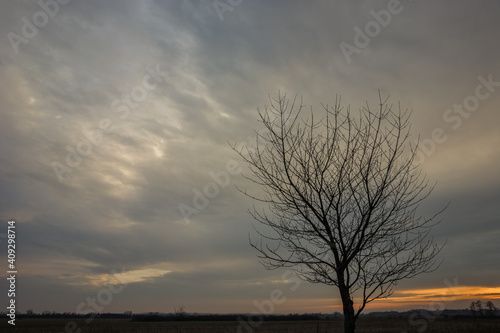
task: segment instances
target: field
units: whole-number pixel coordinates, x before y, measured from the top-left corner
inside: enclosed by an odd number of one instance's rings
[[[237,322],[132,322],[127,319],[96,319],[87,325],[83,319],[26,319],[16,320],[16,326],[9,325],[6,320],[2,320],[0,327],[0,332],[39,333],[57,333],[64,332],[67,324],[66,332],[77,333],[154,333],[158,332],[185,333],[205,332],[220,333],[240,332],[279,333],[310,333],[342,332],[342,320],[338,319],[319,321],[295,321],[285,322],[273,321],[256,324],[254,328],[250,326],[244,326]],[[357,325],[357,332],[362,333],[446,333],[450,332],[457,333],[500,333],[500,318],[492,319],[454,318],[437,318],[431,322],[417,319],[410,323],[409,318],[361,318]]]

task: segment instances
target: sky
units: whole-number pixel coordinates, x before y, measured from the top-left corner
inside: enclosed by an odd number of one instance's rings
[[[169,312],[183,304],[187,312],[209,313],[252,312],[271,301],[273,313],[341,311],[339,293],[332,287],[303,282],[287,269],[265,271],[248,241],[257,238],[248,210],[255,203],[234,187],[256,189],[245,177],[249,170],[228,144],[251,144],[261,127],[257,111],[279,92],[302,97],[304,106],[320,111],[322,103],[331,105],[340,94],[343,104],[356,111],[366,104],[377,105],[379,89],[393,103],[412,110],[412,141],[420,135],[419,159],[423,170],[437,186],[421,209],[426,216],[451,203],[432,233],[436,242],[445,245],[438,259],[443,262],[436,271],[399,282],[392,297],[371,303],[365,311],[464,308],[477,299],[491,300],[500,307],[500,241],[500,148],[500,85],[499,2],[487,1],[275,1],[235,0],[131,1],[64,0],[5,1],[0,11],[0,253],[0,300],[7,306],[7,221],[16,221],[16,310],[87,312]],[[276,289],[284,296],[276,302]],[[212,197],[203,199],[203,191]]]

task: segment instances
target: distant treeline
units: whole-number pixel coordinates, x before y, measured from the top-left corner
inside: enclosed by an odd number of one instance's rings
[[[256,316],[262,316],[263,320],[276,321],[313,320],[318,320],[343,316],[339,313],[329,314],[298,314],[276,315],[262,315],[258,314],[254,315],[246,314],[194,314],[184,313],[186,314],[160,313],[132,314],[131,312],[119,313],[94,313],[80,314],[73,312],[67,312],[61,313],[45,311],[41,313],[35,313],[31,311],[27,311],[27,313],[20,313],[16,314],[17,318],[44,318],[63,319],[68,318],[79,319],[85,319],[91,317],[97,319],[130,319],[133,321],[145,322],[146,321],[227,321],[252,320]],[[6,316],[6,313],[0,311],[0,316]]]
[[[41,313],[32,313],[34,312],[26,313],[20,313],[16,314],[16,318],[20,319],[25,318],[52,318],[56,319],[59,318],[63,319],[68,318],[72,318],[79,319],[77,318],[85,319],[91,317],[95,318],[118,319],[130,319],[133,315],[130,313],[94,313],[80,314],[73,312],[67,312],[61,313],[45,311]],[[4,312],[0,312],[0,317],[3,317],[7,314]]]
[[[27,310],[26,313],[17,313],[15,317],[19,319],[28,318],[42,318],[65,319],[65,318],[84,319],[90,318],[97,319],[127,319],[138,322],[200,321],[246,321],[248,322],[262,319],[266,321],[294,321],[325,320],[337,318],[343,318],[342,314],[337,312],[328,314],[317,313],[307,314],[258,314],[209,314],[187,313],[183,311],[176,311],[176,313],[162,313],[156,312],[137,314],[133,314],[131,310],[123,313],[93,313],[81,314],[73,312],[67,312],[61,313],[46,311],[40,313],[36,313],[32,310]],[[373,317],[396,318],[410,317],[419,318],[439,317],[448,318],[470,317],[479,318],[498,318],[500,315],[500,311],[490,303],[488,307],[484,307],[476,301],[472,307],[467,309],[455,310],[431,311],[423,309],[418,309],[401,312],[396,311],[376,312],[360,315],[363,317]],[[0,312],[0,317],[5,317],[6,312]]]
[[[261,316],[264,321],[288,321],[325,320],[344,317],[341,313],[336,312],[331,314],[293,314],[283,315],[277,314],[273,315],[229,314],[164,314],[157,313],[147,314],[134,314],[131,321],[249,321],[255,320],[256,316]],[[423,309],[418,309],[402,312],[393,311],[383,312],[375,312],[362,315],[362,317],[400,318],[405,318],[409,317],[420,318],[438,317],[449,318],[470,317],[473,315],[468,309],[456,310],[431,311]],[[494,318],[499,316],[500,312],[497,311],[483,317],[489,317]]]
[[[132,321],[240,321],[248,321],[255,320],[256,316],[261,316],[266,321],[294,321],[298,320],[302,321],[307,320],[320,320],[332,317],[332,315],[326,316],[322,314],[299,314],[277,315],[264,315],[258,314],[254,315],[246,314],[195,314],[173,315],[149,314],[143,314],[139,315],[137,314],[133,316]]]

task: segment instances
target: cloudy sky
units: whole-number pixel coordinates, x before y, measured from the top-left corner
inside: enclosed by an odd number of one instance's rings
[[[339,1],[151,1],[114,1],[80,0],[36,3],[35,1],[3,1],[0,17],[0,217],[1,262],[7,263],[6,233],[8,219],[16,220],[18,311],[88,311],[87,298],[97,298],[100,312],[147,311],[171,312],[175,306],[184,305],[188,312],[256,312],[255,302],[268,300],[273,289],[283,290],[286,301],[276,306],[275,312],[340,312],[338,292],[330,287],[297,282],[286,270],[267,271],[259,264],[247,238],[256,236],[247,210],[254,203],[235,189],[234,185],[252,187],[242,176],[248,170],[227,143],[247,143],[261,127],[256,110],[279,92],[303,96],[304,104],[318,110],[341,94],[343,103],[357,110],[366,102],[377,105],[378,89],[405,108],[413,109],[412,130],[424,144],[419,154],[429,179],[439,185],[422,209],[425,215],[451,202],[441,224],[432,231],[437,242],[448,240],[440,256],[443,263],[437,271],[400,283],[393,298],[373,303],[367,310],[423,308],[444,304],[449,308],[462,308],[478,297],[500,301],[499,269],[500,131],[500,45],[498,41],[500,4],[490,1]],[[206,203],[196,196],[212,182],[212,175],[229,171],[230,184],[211,189],[218,193]],[[0,285],[2,304],[7,304],[6,264],[2,264]],[[109,291],[108,284],[119,280],[127,286]]]

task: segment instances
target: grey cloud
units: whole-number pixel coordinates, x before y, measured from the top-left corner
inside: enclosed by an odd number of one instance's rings
[[[131,1],[70,1],[15,54],[6,33],[21,31],[22,19],[41,9],[35,2],[17,1],[5,5],[0,15],[0,219],[17,218],[24,278],[23,304],[49,309],[70,310],[95,290],[83,283],[92,277],[125,267],[131,271],[155,267],[180,269],[167,274],[131,284],[110,308],[116,311],[171,311],[172,303],[190,299],[191,304],[208,304],[233,299],[241,310],[250,308],[255,294],[265,297],[281,272],[268,272],[259,267],[254,252],[248,245],[248,235],[255,237],[247,210],[253,204],[233,187],[255,188],[239,175],[231,176],[231,183],[186,225],[179,210],[179,203],[192,204],[194,188],[201,189],[212,180],[208,173],[222,171],[231,159],[242,162],[226,144],[246,141],[261,127],[255,111],[279,91],[304,97],[305,104],[319,110],[321,102],[332,103],[337,93],[355,111],[367,101],[377,103],[377,89],[390,93],[392,102],[414,109],[414,132],[427,139],[434,128],[443,127],[449,137],[422,165],[432,181],[439,180],[438,187],[423,212],[432,212],[451,201],[443,222],[433,231],[439,242],[448,239],[439,271],[402,284],[408,288],[441,287],[445,278],[459,277],[469,284],[494,285],[498,227],[498,167],[500,157],[496,148],[499,92],[495,92],[455,131],[442,118],[443,112],[474,92],[478,76],[491,74],[500,82],[497,4],[486,1],[471,4],[465,1],[433,3],[403,1],[404,8],[348,65],[339,46],[341,42],[353,43],[355,25],[362,28],[372,17],[369,11],[387,8],[384,3],[360,2],[343,3],[290,1],[282,2],[244,1],[220,20],[211,3],[195,2]],[[54,160],[64,165],[68,146],[75,149],[84,136],[81,131],[97,128],[103,118],[110,118],[116,126],[60,183],[51,166]],[[113,100],[123,100],[157,64],[165,78],[124,120],[112,107]],[[301,299],[320,297],[327,291],[320,286],[303,286],[297,294]],[[174,299],[163,308],[157,293]],[[51,274],[40,270],[40,263],[55,269]]]

